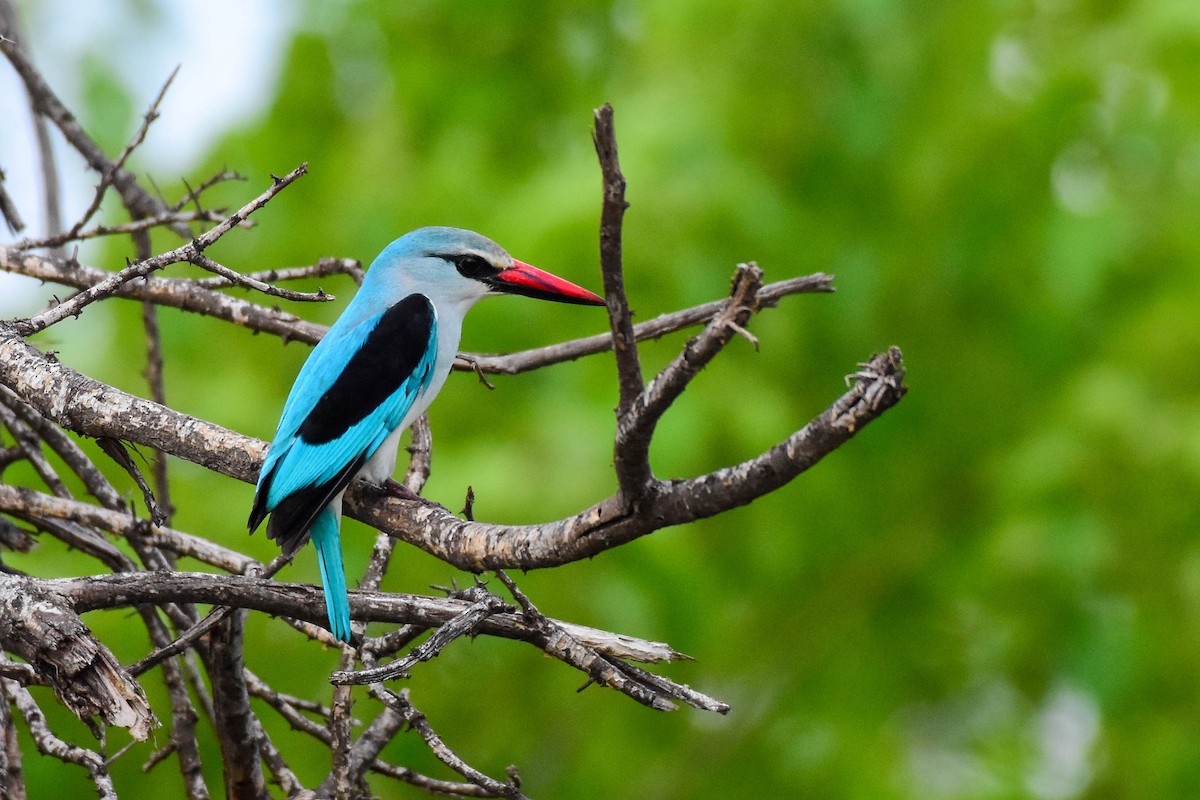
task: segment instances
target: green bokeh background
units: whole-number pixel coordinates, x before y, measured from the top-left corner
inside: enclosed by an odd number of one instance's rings
[[[756,259],[771,281],[822,270],[837,275],[837,294],[791,298],[751,323],[762,349],[737,339],[666,415],[651,455],[660,477],[690,476],[752,456],[800,427],[838,395],[856,362],[893,343],[905,351],[911,392],[899,406],[789,487],[723,517],[655,534],[588,562],[524,576],[522,586],[548,615],[668,642],[697,658],[664,671],[734,705],[727,718],[689,710],[662,715],[595,687],[576,695],[579,675],[523,646],[485,639],[457,644],[410,680],[413,699],[461,756],[493,775],[516,763],[532,797],[1161,798],[1193,796],[1200,786],[1200,564],[1196,504],[1200,466],[1200,6],[1190,0],[1079,0],[558,3],[309,2],[260,113],[192,162],[153,177],[172,192],[225,166],[248,177],[211,198],[235,207],[302,161],[312,172],[259,213],[257,230],[229,235],[210,254],[240,271],[300,265],[328,255],[369,259],[396,235],[422,224],[454,224],[490,234],[519,258],[596,288],[599,176],[590,139],[591,109],[612,102],[629,196],[624,248],[630,299],[639,320],[722,296],[736,262]],[[431,412],[435,466],[426,494],[454,509],[473,485],[479,519],[530,523],[563,516],[610,493],[615,379],[606,355],[496,382],[492,393],[468,375],[454,375]],[[266,439],[307,348],[170,310],[162,310],[169,399],[179,409]],[[138,309],[112,301],[38,339],[68,363],[127,390],[145,394]],[[513,299],[481,304],[466,325],[464,349],[507,352],[604,330],[599,312]],[[271,543],[243,536],[252,488],[188,465],[173,464],[177,526],[269,559]],[[248,666],[282,690],[327,701],[336,655],[302,641],[283,624],[257,615],[249,624]],[[59,67],[88,76],[83,122],[116,153],[147,103],[106,72],[99,48]],[[180,790],[171,764],[141,776],[149,744],[137,746],[114,767],[123,796],[171,796]],[[401,551],[384,588],[414,592],[467,577],[412,549]],[[329,756],[259,708],[302,780],[318,782]],[[92,792],[82,772],[30,754],[26,764],[35,797],[63,789]],[[88,618],[128,661],[146,651],[126,613]],[[92,567],[46,542],[13,563],[42,576]],[[386,758],[446,777],[412,734],[387,749]],[[348,278],[321,282],[339,301],[289,309],[329,323],[354,291]],[[350,521],[345,535],[349,573],[364,567],[372,533]],[[683,335],[643,346],[647,376],[676,354]],[[303,555],[283,578],[316,581],[314,560]],[[418,797],[420,792],[374,778],[379,797]],[[203,726],[214,791],[220,792],[217,751]],[[133,16],[160,13],[146,1],[113,7]],[[55,724],[89,742],[83,727],[55,713]],[[126,253],[113,247],[94,256],[114,269]]]

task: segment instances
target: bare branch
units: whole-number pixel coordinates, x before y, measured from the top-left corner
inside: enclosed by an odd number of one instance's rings
[[[11,233],[17,233],[24,229],[25,224],[14,202],[13,202],[4,185],[5,177],[3,170],[0,170],[0,214],[4,219],[6,225]]]
[[[625,183],[619,164],[612,107],[607,103],[594,112],[595,124],[593,138],[603,177],[603,201],[600,226],[600,259],[606,299],[609,310],[612,339],[618,372],[619,400],[617,411],[618,418],[622,417],[643,389],[644,384],[624,285],[622,255],[622,220],[628,205],[624,197]],[[618,464],[617,470],[619,479],[623,470]]]
[[[202,771],[199,743],[196,736],[197,714],[190,700],[179,661],[173,660],[163,665],[163,677],[170,697],[172,726],[170,742],[171,750],[179,756],[179,767],[183,780],[185,792],[189,800],[207,800],[209,795]],[[153,635],[151,641],[165,643],[166,635]]]
[[[351,748],[351,721],[352,691],[349,685],[334,686],[330,720],[332,766],[323,788],[332,786],[334,800],[353,800],[354,779],[352,775],[349,756]],[[345,670],[351,667],[355,661],[352,647],[343,646],[338,669]],[[357,777],[361,778],[361,771]]]
[[[22,685],[36,685],[43,682],[37,671],[27,664],[12,661],[0,655],[0,677],[12,680]]]
[[[110,725],[128,728],[133,737],[143,741],[158,724],[139,685],[125,672],[109,650],[100,643],[48,585],[24,578],[0,575],[0,647],[27,661],[50,686],[62,702],[86,722],[97,716]]]
[[[305,321],[295,315],[278,309],[266,307],[203,287],[204,282],[187,279],[150,276],[117,287],[112,296],[149,302],[209,316],[247,328],[280,336],[286,341],[294,340],[314,344],[323,336],[327,327]],[[11,248],[0,247],[0,270],[11,272],[88,291],[111,279],[111,273],[73,262],[69,263]]]
[[[70,316],[78,315],[83,308],[95,301],[114,294],[124,284],[136,278],[143,277],[166,266],[183,261],[191,261],[201,256],[204,250],[257,210],[261,208],[280,191],[307,172],[307,164],[302,164],[284,177],[276,179],[269,188],[237,212],[195,239],[180,247],[157,256],[136,262],[51,309],[31,319],[13,323],[23,335],[29,335],[42,330]]]
[[[96,440],[101,450],[107,455],[132,478],[142,492],[143,498],[154,524],[161,526],[166,525],[167,515],[159,505],[151,488],[122,441],[106,437],[101,437]]]
[[[110,510],[125,510],[125,502],[107,479],[95,466],[78,445],[59,427],[48,420],[19,398],[5,386],[0,386],[0,404],[10,409],[42,439],[72,470],[82,481],[87,491]]]
[[[167,405],[162,344],[157,308],[151,303],[142,303],[141,313],[146,342],[146,366],[144,374],[150,389],[151,399],[163,406]],[[161,525],[169,525],[175,509],[171,497],[167,458],[160,452],[155,450],[152,454],[152,469],[155,483],[153,492],[143,485],[144,481],[139,483],[148,509],[155,523]],[[143,245],[140,240],[146,237],[139,236],[139,251]]]
[[[257,577],[154,571],[44,580],[0,575],[15,586],[28,586],[28,592],[44,583],[44,590],[64,599],[76,613],[142,604],[160,604],[168,602],[225,603],[270,614],[319,621],[325,620],[319,587],[273,581]],[[392,623],[410,623],[429,628],[439,627],[461,614],[470,604],[457,599],[395,593],[353,591],[349,593],[352,617]],[[668,661],[686,657],[664,644],[554,621],[586,645],[615,657],[649,661]],[[480,634],[523,641],[535,640],[539,633],[512,613],[497,613],[483,620],[477,628]]]
[[[27,796],[23,771],[23,757],[10,703],[5,698],[0,698],[0,796],[8,800],[26,800]],[[8,1],[0,0],[0,8]],[[0,683],[0,692],[7,688]],[[24,686],[22,681],[16,682]]]
[[[258,749],[259,740],[257,722],[249,704],[249,694],[245,683],[242,645],[245,610],[239,610],[227,615],[212,633],[207,642],[199,651],[211,681],[215,716],[213,721],[219,740],[224,768],[226,797],[232,800],[261,800],[265,794],[265,784]]]
[[[568,518],[540,525],[508,526],[462,521],[440,506],[408,500],[358,481],[346,495],[346,511],[353,517],[395,535],[460,568],[477,572],[500,568],[526,569],[553,566],[584,558],[665,527],[694,521],[744,504],[788,482],[849,439],[903,397],[903,369],[898,348],[871,360],[872,371],[821,415],[764,454],[742,464],[690,480],[656,483],[634,514],[619,497],[607,499]],[[94,436],[110,436],[149,445],[227,475],[252,483],[265,450],[263,443],[107,387],[45,357],[0,322],[0,383],[6,384],[42,414],[78,432]],[[873,402],[861,402],[868,393]]]
[[[604,500],[570,517],[541,525],[509,526],[462,521],[440,506],[412,503],[388,496],[375,487],[360,483],[347,496],[347,512],[375,527],[396,531],[397,536],[462,569],[479,572],[495,569],[530,569],[554,566],[585,558],[666,527],[709,517],[745,504],[784,485],[821,460],[898,402],[905,393],[901,352],[896,347],[871,359],[854,386],[815,419],[769,450],[742,463],[694,478],[655,483],[636,510],[630,510],[618,496]]]
[[[228,616],[242,607],[238,605],[217,605],[212,608],[207,616],[200,620],[188,620],[189,627],[173,641],[166,645],[159,646],[151,653],[129,667],[131,675],[138,676],[165,660],[186,651],[217,627]],[[279,554],[265,569],[254,565],[247,571],[255,578],[269,578],[290,561],[292,556],[287,554]]]
[[[178,65],[169,75],[144,116],[143,121],[133,138],[112,163],[104,170],[91,204],[66,234],[66,242],[75,239],[82,228],[98,211],[106,193],[118,173],[132,154],[144,141],[150,126],[158,117],[158,108],[179,71]],[[137,216],[136,209],[130,209]]]
[[[57,97],[25,53],[14,41],[0,38],[0,50],[7,58],[24,83],[37,117],[43,116],[53,122],[67,140],[84,158],[92,169],[103,175],[112,170],[113,163],[98,144],[86,133],[76,118]],[[111,183],[121,196],[123,204],[138,217],[154,217],[168,210],[159,200],[145,191],[137,182],[135,176],[124,168],[114,169]],[[191,235],[185,224],[170,226],[182,237],[187,238]],[[47,186],[57,186],[57,179],[47,176]],[[51,232],[61,230],[61,224],[57,223],[50,225]]]
[[[243,275],[220,264],[205,256],[198,254],[190,259],[191,263],[217,275],[229,284],[250,288],[268,295],[290,300],[312,302],[328,302],[336,299],[336,297],[321,290],[314,293],[300,292],[284,289],[258,280],[247,275]]]
[[[179,555],[191,557],[203,563],[238,574],[247,572],[254,566],[261,566],[257,561],[206,539],[173,529],[152,525],[142,532],[139,528],[147,521],[138,519],[127,512],[113,511],[82,502],[49,496],[21,487],[0,484],[0,512],[45,520],[59,520],[71,522],[92,530],[104,531],[127,537],[141,532],[153,546],[166,548]]]
[[[734,278],[730,298],[699,335],[689,341],[681,353],[651,381],[618,418],[614,459],[621,482],[621,493],[631,502],[639,502],[653,487],[653,476],[649,461],[649,449],[655,428],[660,418],[691,381],[743,327],[757,307],[757,292],[761,284],[762,273],[755,265],[740,265]]]
[[[280,336],[286,340],[315,344],[324,334],[327,327],[300,319],[295,315],[209,290],[227,287],[229,283],[224,278],[186,279],[150,276],[123,286],[113,294],[117,297],[146,301],[210,316],[258,331]],[[511,375],[612,350],[612,334],[606,333],[507,355],[463,353],[454,366],[458,370]],[[89,288],[108,278],[111,274],[82,264],[67,264],[55,259],[0,246],[0,270],[82,289]],[[634,326],[634,337],[638,341],[656,338],[709,321],[728,301],[720,300],[666,314]],[[783,297],[801,293],[832,292],[832,277],[823,273],[788,279],[763,286],[759,293],[761,307],[775,306]],[[257,280],[271,282],[345,272],[358,280],[357,262],[347,259],[321,259],[316,265],[288,270],[270,270],[249,274]]]
[[[529,800],[520,792],[519,783],[511,778],[508,782],[498,781],[473,768],[454,752],[431,727],[425,715],[412,705],[407,688],[398,693],[392,692],[377,684],[372,687],[372,695],[383,702],[394,711],[401,715],[407,724],[420,735],[437,758],[460,775],[490,794],[483,796],[503,797],[515,800]]]
[[[381,711],[347,751],[344,759],[347,783],[351,785],[359,783],[366,771],[373,763],[377,763],[377,756],[405,725],[403,717],[390,708],[384,707]],[[349,686],[344,689],[349,692]]]
[[[108,236],[127,235],[162,227],[198,222],[218,223],[225,218],[225,214],[214,211],[184,212],[172,211],[150,217],[146,217],[115,225],[99,225],[86,229],[67,231],[38,238],[24,238],[14,245],[15,249],[24,250],[59,247],[67,243],[81,241]],[[251,224],[245,221],[240,227],[247,227]]]
[[[300,795],[304,788],[295,774],[289,767],[278,749],[268,735],[260,720],[255,718],[253,722],[258,739],[259,749],[264,763],[271,772],[274,780],[289,797]]]
[[[47,229],[51,231],[61,230],[61,208],[57,165],[46,119],[39,113],[36,100],[32,92],[27,89],[26,96],[31,112],[42,175],[42,185],[44,196],[44,210]],[[0,38],[15,50],[20,47],[24,39],[15,8],[9,0],[0,0]]]
[[[512,375],[555,364],[609,351],[613,348],[611,332],[505,355],[479,354],[462,354],[462,360],[454,364],[456,370]],[[727,305],[727,300],[719,300],[682,310],[665,314],[633,327],[634,339],[639,342],[650,339],[656,339],[671,333],[708,322]],[[772,307],[783,297],[803,293],[821,293],[834,292],[833,277],[823,272],[764,285],[758,292],[760,307]]]
[[[651,708],[664,711],[676,710],[671,698],[681,700],[697,708],[725,714],[729,711],[729,705],[663,677],[630,666],[579,641],[568,632],[566,628],[543,615],[507,575],[503,570],[497,570],[497,576],[506,586],[522,608],[522,618],[540,633],[540,638],[537,643],[548,654],[582,671],[589,676],[589,681],[614,689]]]
[[[201,207],[199,201],[202,194],[219,183],[231,181],[246,181],[245,176],[227,169],[222,169],[194,188],[185,184],[187,191],[183,197],[171,206],[169,210],[178,213],[189,204],[196,204],[196,213],[202,217],[211,213]],[[209,221],[218,221],[220,216]],[[248,221],[245,225],[253,225]]]
[[[364,272],[359,261],[353,259],[337,258],[322,258],[311,266],[281,269],[273,269],[239,275],[240,279],[256,281],[263,283],[276,283],[286,281],[340,274],[350,275],[360,285]],[[234,285],[234,281],[227,278],[215,277],[192,280],[193,285],[219,289]]]
[[[481,624],[489,617],[506,608],[501,598],[477,586],[480,590],[478,598],[454,617],[439,627],[428,639],[406,656],[381,667],[354,672],[343,669],[332,674],[330,679],[333,684],[362,685],[390,680],[403,676],[415,664],[435,658],[448,644],[457,639],[474,634]]]
[[[0,408],[0,420],[12,433],[17,448],[50,490],[58,497],[69,497],[70,493],[41,450],[41,441],[25,423],[17,418],[15,413],[6,408]]]
[[[86,769],[95,785],[101,800],[118,800],[114,785],[104,760],[98,753],[67,743],[58,737],[50,730],[43,712],[27,689],[7,679],[0,679],[4,692],[23,717],[40,752],[65,762],[74,763]]]
[[[302,711],[317,714],[327,721],[332,715],[331,709],[294,697],[286,696],[274,690],[256,675],[247,669],[245,673],[245,679],[249,693],[263,700],[275,710],[293,729],[307,734],[327,744],[331,741],[330,730],[322,724],[313,721],[304,716]]]

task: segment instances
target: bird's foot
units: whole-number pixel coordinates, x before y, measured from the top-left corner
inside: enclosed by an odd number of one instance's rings
[[[405,485],[389,478],[380,487],[384,494],[400,499],[413,501],[428,505],[437,505],[432,501],[427,499],[414,492]]]

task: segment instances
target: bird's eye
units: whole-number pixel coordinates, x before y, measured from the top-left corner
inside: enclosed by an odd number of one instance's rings
[[[476,255],[466,255],[458,257],[454,262],[459,273],[468,278],[483,278],[493,275],[497,272],[496,268],[484,259]]]

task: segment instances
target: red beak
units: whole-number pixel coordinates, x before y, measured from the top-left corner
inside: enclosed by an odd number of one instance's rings
[[[525,263],[514,259],[513,266],[498,273],[492,278],[492,286],[497,291],[565,303],[593,305],[605,305],[605,300],[596,294],[561,278]]]

